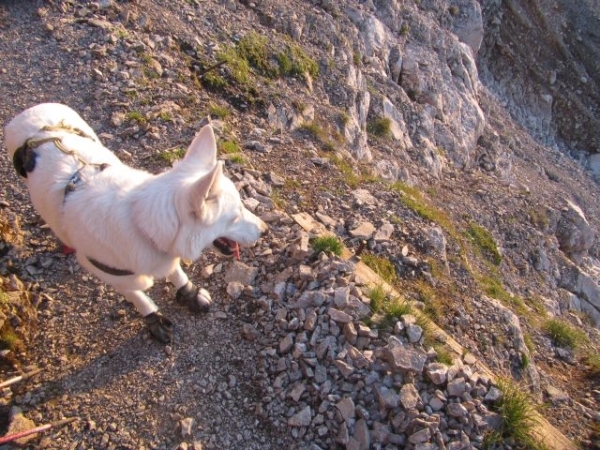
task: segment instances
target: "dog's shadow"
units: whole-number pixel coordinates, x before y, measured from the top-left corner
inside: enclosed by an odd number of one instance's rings
[[[134,372],[138,372],[154,365],[160,364],[167,356],[163,345],[146,339],[147,331],[142,328],[138,333],[120,341],[116,346],[112,346],[91,359],[86,361],[80,366],[76,368],[72,368],[62,375],[55,369],[51,372],[58,373],[58,377],[46,379],[29,392],[32,398],[36,399],[37,405],[50,403],[66,394],[70,396],[76,396],[89,393],[107,388],[111,385]],[[40,375],[44,379],[44,374]]]

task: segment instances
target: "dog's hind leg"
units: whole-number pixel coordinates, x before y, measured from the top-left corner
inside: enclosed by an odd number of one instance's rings
[[[176,296],[176,301],[180,304],[187,306],[192,312],[205,312],[209,309],[212,299],[208,291],[198,287],[193,284],[185,273],[181,268],[179,264],[177,264],[175,270],[167,276],[167,280],[177,289]]]
[[[138,290],[120,290],[121,294],[130,302],[134,305],[137,311],[144,316],[145,322],[152,336],[161,342],[166,343],[171,342],[173,335],[173,323],[159,312],[158,308],[151,298],[142,291]]]

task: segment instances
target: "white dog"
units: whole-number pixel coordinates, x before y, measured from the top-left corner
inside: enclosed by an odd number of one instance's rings
[[[81,266],[120,292],[144,316],[152,336],[164,342],[170,342],[174,324],[158,311],[158,306],[143,292],[152,286],[154,277],[165,278],[177,288],[176,299],[194,311],[206,310],[211,302],[210,293],[193,285],[180,267],[180,259],[196,260],[210,244],[226,255],[239,254],[239,245],[252,245],[267,229],[266,224],[244,207],[234,183],[224,176],[222,162],[217,162],[215,137],[211,125],[204,126],[192,142],[184,158],[171,169],[157,176],[126,166],[109,150],[102,145],[94,132],[77,113],[65,105],[49,103],[35,106],[16,116],[5,128],[6,147],[18,173],[25,178],[34,207],[62,242],[76,250],[77,258]]]

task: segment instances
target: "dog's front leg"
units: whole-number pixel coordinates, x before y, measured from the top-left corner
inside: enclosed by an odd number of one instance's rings
[[[167,280],[177,289],[176,296],[176,300],[177,302],[186,306],[193,312],[207,312],[212,302],[210,294],[205,289],[199,288],[193,284],[185,273],[181,268],[179,264],[177,264],[175,269],[171,274],[167,276]]]
[[[171,342],[173,335],[173,323],[159,312],[158,308],[151,298],[146,295],[143,291],[135,290],[131,291],[120,291],[126,299],[133,304],[138,312],[143,315],[146,324],[152,336],[163,343],[167,343]]]

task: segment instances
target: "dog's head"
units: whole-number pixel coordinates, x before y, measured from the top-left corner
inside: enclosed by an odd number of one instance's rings
[[[194,260],[198,258],[205,247],[211,245],[223,254],[230,256],[238,254],[240,246],[249,246],[254,244],[267,229],[267,225],[258,217],[244,207],[239,193],[235,185],[223,172],[223,161],[217,161],[217,150],[215,137],[211,124],[203,127],[190,146],[184,158],[174,166],[172,172],[187,181],[179,193],[177,203],[179,228],[173,243],[173,247],[181,258]]]

